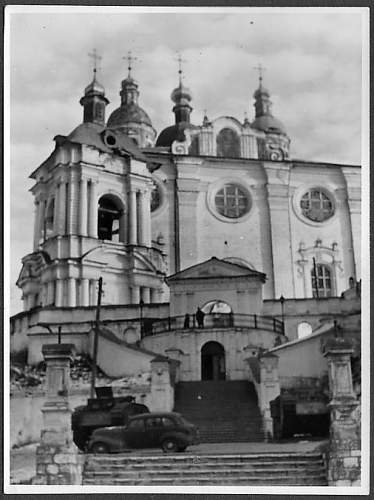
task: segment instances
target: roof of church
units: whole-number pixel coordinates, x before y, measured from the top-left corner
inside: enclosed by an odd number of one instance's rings
[[[74,142],[95,147],[104,152],[111,153],[114,151],[105,144],[102,137],[102,133],[106,128],[98,124],[89,122],[85,122],[76,127],[65,139]],[[126,151],[132,157],[140,161],[146,162],[147,160],[146,156],[142,153],[136,144],[125,134],[117,131],[113,132],[116,136],[118,148]],[[57,137],[63,137],[62,135]]]
[[[242,265],[213,257],[201,263],[189,267],[166,278],[167,283],[181,279],[198,279],[221,278],[250,277],[258,277],[261,281],[265,282],[266,278],[266,274]]]

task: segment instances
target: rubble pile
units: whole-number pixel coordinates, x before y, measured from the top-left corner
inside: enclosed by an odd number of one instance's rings
[[[15,364],[16,363],[10,365],[10,386],[11,392],[17,391],[21,391],[26,389],[33,388],[44,385],[46,372],[45,365],[43,362],[35,366]]]
[[[36,390],[43,391],[46,375],[46,367],[44,361],[34,366],[12,362],[10,368],[10,377],[11,393],[20,392],[30,393]],[[97,366],[96,383],[97,386],[111,386],[123,389],[131,389],[135,386],[148,386],[150,383],[150,372],[114,379],[106,376],[104,372]],[[91,376],[92,372],[91,365],[92,362],[89,356],[85,354],[77,354],[71,363],[70,372],[72,389],[77,389],[88,386],[91,382]]]

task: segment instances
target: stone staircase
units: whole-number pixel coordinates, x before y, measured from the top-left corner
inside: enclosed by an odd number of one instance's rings
[[[198,382],[181,382],[176,385],[175,392],[175,405],[174,410],[180,413],[188,420],[199,428],[200,438],[201,443],[216,442],[260,442],[265,440],[260,412],[257,402],[257,396],[253,384],[247,381],[200,381]]]
[[[105,455],[87,455],[83,473],[83,485],[239,485],[277,486],[284,485],[292,486],[327,485],[326,469],[322,454],[317,453],[284,453],[230,454],[212,455],[174,454],[143,455],[139,454]]]

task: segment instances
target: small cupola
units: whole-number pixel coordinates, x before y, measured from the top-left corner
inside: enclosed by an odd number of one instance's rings
[[[93,78],[91,83],[85,88],[84,95],[80,100],[80,104],[82,105],[84,110],[83,119],[83,123],[95,123],[101,125],[105,125],[105,108],[109,101],[106,97],[104,88],[97,80],[97,63],[101,58],[94,49],[93,53],[89,55],[94,59]]]
[[[147,147],[153,145],[156,134],[149,116],[139,105],[139,86],[137,82],[131,75],[132,67],[132,63],[135,59],[130,52],[126,58],[128,61],[128,76],[121,83],[120,98],[121,96],[121,103],[120,107],[114,110],[109,117],[106,127],[119,130],[128,136],[140,147]]]

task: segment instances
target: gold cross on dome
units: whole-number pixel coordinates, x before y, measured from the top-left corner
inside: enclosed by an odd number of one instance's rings
[[[102,58],[98,53],[95,47],[92,52],[93,53],[88,53],[88,55],[91,59],[92,58],[94,66],[93,70],[94,74],[96,74],[98,67],[98,63]]]
[[[259,80],[261,84],[263,77],[263,72],[266,71],[266,68],[259,63],[257,67],[255,67],[253,68],[259,72]]]
[[[131,76],[132,64],[133,62],[138,60],[138,58],[134,56],[133,56],[131,51],[128,51],[128,52],[127,56],[124,56],[123,59],[128,61],[128,74],[129,78]]]

